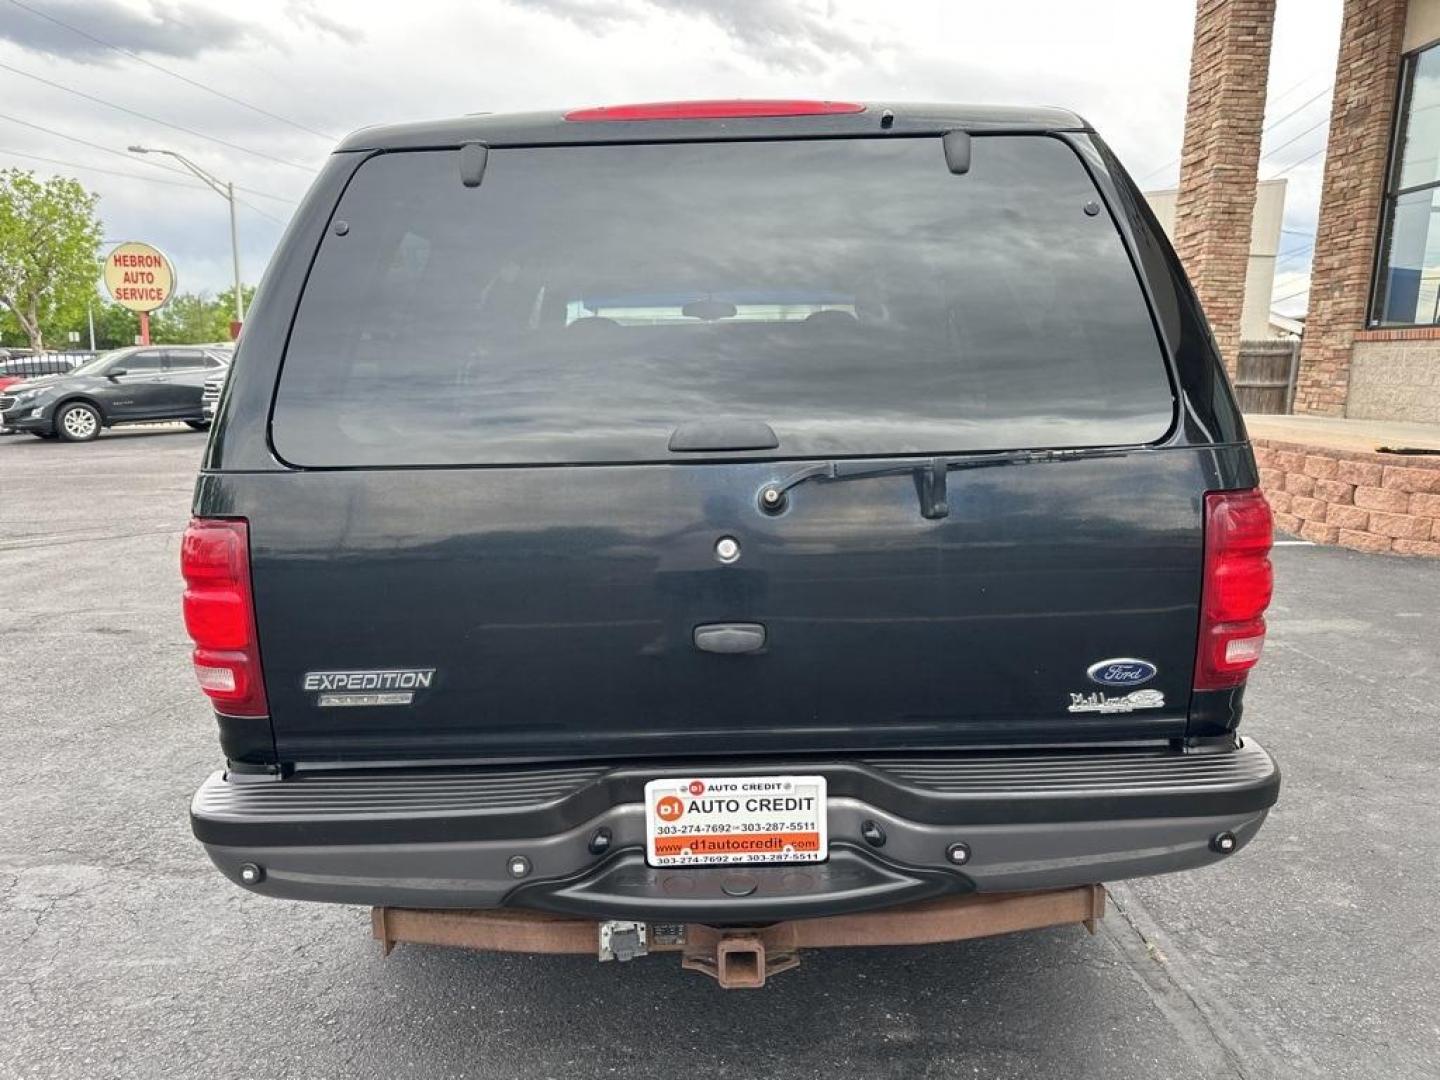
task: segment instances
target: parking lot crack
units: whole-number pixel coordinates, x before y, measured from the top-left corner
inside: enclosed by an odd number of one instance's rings
[[[17,949],[22,948],[38,935],[48,917],[60,903],[84,892],[86,887],[82,886],[65,892],[54,894],[46,898],[39,907],[26,909],[33,919],[31,927],[16,944]]]
[[[184,531],[180,526],[120,533],[88,533],[81,535],[41,535],[9,540],[0,540],[0,551],[12,551],[38,547],[47,549],[74,544],[93,544],[158,535],[178,535]]]
[[[1258,1080],[1269,1076],[1323,1075],[1314,1062],[1288,1056],[1283,1069],[1253,1030],[1220,996],[1209,993],[1200,974],[1150,913],[1128,882],[1107,886],[1117,918],[1103,920],[1104,933],[1129,962],[1130,971],[1174,1030],[1201,1058],[1210,1076],[1232,1076],[1242,1080]]]
[[[1289,1060],[1283,1070],[1247,1024],[1219,997],[1206,991],[1203,980],[1175,943],[1170,940],[1128,883],[1107,886],[1118,918],[1102,922],[1105,934],[1128,961],[1131,972],[1166,1019],[1203,1062],[1208,1075],[1224,1075],[1249,1080],[1281,1075],[1295,1075],[1297,1068],[1313,1075],[1322,1075],[1312,1063]]]

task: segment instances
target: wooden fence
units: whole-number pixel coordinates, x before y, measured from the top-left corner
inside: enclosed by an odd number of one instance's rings
[[[1292,413],[1300,348],[1299,340],[1267,339],[1242,341],[1239,352],[1237,376],[1234,385],[1242,412],[1252,414],[1287,414]]]

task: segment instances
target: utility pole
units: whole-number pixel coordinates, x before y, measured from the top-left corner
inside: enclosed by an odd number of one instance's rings
[[[234,295],[235,319],[236,323],[242,323],[244,319],[240,266],[239,261],[237,222],[233,182],[227,182],[226,187],[229,204],[233,270],[235,286]]]
[[[242,290],[235,199],[233,182],[221,181],[175,151],[131,145],[128,151],[139,154],[163,154],[177,160],[213,190],[227,200],[229,205],[234,291],[235,323],[243,323],[245,315]]]

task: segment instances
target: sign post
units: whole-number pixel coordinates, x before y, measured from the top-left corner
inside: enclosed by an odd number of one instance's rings
[[[102,274],[108,291],[116,303],[139,314],[141,345],[150,345],[149,314],[169,301],[175,289],[175,274],[169,259],[154,246],[134,241],[119,244],[106,256]]]

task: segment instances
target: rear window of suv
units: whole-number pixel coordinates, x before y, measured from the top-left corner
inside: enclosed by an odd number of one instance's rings
[[[695,460],[667,449],[679,425],[733,418],[767,422],[780,443],[763,457],[863,456],[1139,444],[1162,439],[1173,421],[1173,398],[1161,347],[1127,252],[1080,159],[1065,142],[1046,136],[976,137],[970,172],[953,176],[935,138],[648,144],[491,150],[481,186],[464,187],[456,150],[379,154],[360,166],[342,197],[319,251],[297,313],[274,406],[273,439],[282,458],[306,466],[580,463]]]

